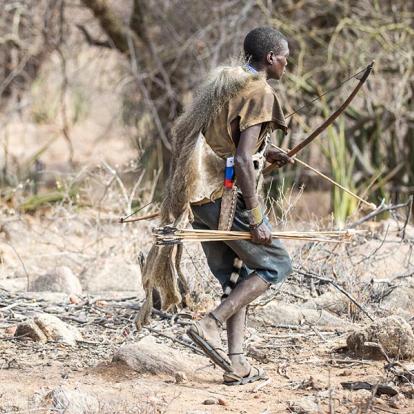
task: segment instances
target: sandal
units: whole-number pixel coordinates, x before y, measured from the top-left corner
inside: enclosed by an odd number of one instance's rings
[[[252,366],[250,370],[249,374],[243,377],[233,372],[227,372],[223,374],[224,384],[229,386],[238,385],[243,385],[257,381],[262,380],[266,380],[268,378],[263,369],[253,366]]]
[[[225,371],[231,374],[232,370],[231,363],[227,356],[225,352],[222,348],[216,347],[209,342],[205,337],[204,333],[201,327],[198,322],[194,322],[187,330],[187,334],[201,349],[207,357],[211,359],[211,361],[217,365]]]

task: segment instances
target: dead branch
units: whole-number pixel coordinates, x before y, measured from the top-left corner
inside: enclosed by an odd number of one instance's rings
[[[89,45],[94,46],[112,49],[112,45],[111,42],[107,41],[102,41],[94,38],[88,31],[85,26],[81,25],[82,24],[77,24],[76,27],[81,31],[84,36],[85,39]]]
[[[383,213],[397,210],[402,208],[406,208],[411,205],[412,205],[412,198],[411,196],[407,202],[394,205],[386,205],[384,199],[382,202],[378,207],[377,209],[368,214],[357,221],[347,226],[347,228],[354,228],[370,220]]]
[[[146,49],[141,39],[137,35],[137,33],[132,30],[122,22],[122,20],[115,15],[108,5],[106,1],[102,0],[82,0],[82,3],[91,10],[98,21],[102,29],[113,43],[113,44],[119,51],[128,55],[130,50],[128,39],[129,37],[133,39],[134,45],[144,49]]]
[[[152,328],[148,327],[145,328],[156,335],[161,336],[170,340],[174,342],[184,346],[190,349],[194,352],[200,355],[204,355],[199,349],[185,342],[173,337],[169,335],[167,335]]]
[[[349,293],[343,288],[340,286],[333,280],[329,278],[319,276],[310,271],[301,270],[300,268],[296,267],[295,266],[295,271],[299,274],[303,276],[318,280],[324,282],[329,283],[346,296],[372,321],[374,321],[374,319],[362,305]]]
[[[130,27],[133,32],[140,38],[144,40],[148,40],[146,29],[145,20],[145,2],[138,0],[133,0],[133,10],[131,16],[130,23]]]

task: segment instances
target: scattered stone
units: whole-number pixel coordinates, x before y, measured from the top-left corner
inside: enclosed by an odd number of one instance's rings
[[[35,316],[34,321],[40,328],[44,333],[49,340],[57,341],[71,345],[76,345],[76,340],[82,340],[82,336],[78,329],[73,326],[69,325],[65,323],[55,316],[49,314],[43,313]]]
[[[130,368],[140,373],[161,374],[167,374],[175,377],[176,373],[180,372],[184,373],[188,376],[193,376],[197,366],[206,365],[206,359],[200,356],[194,355],[183,358],[182,353],[164,343],[158,343],[152,336],[148,336],[135,343],[122,346],[115,354],[113,358],[114,363],[120,362],[127,365]]]
[[[307,309],[297,305],[289,304],[274,300],[261,308],[260,311],[252,315],[252,320],[258,323],[268,325],[278,325],[282,324],[293,325],[311,324],[317,326],[322,326],[325,328],[347,328],[352,327],[352,324],[324,310]]]
[[[214,405],[218,404],[218,400],[214,399],[207,399],[203,401],[203,405]]]
[[[261,350],[256,348],[252,346],[251,345],[248,349],[248,351],[247,355],[255,360],[265,364],[269,362],[269,353],[264,350]]]
[[[218,398],[218,404],[222,406],[226,406],[228,405],[227,401],[221,398]]]
[[[82,340],[82,336],[78,329],[65,323],[55,316],[45,313],[41,314],[37,314],[33,320],[19,324],[14,335],[17,337],[23,336],[28,337],[37,342],[47,342],[48,340],[60,342],[70,345],[76,345],[76,340]]]
[[[77,390],[71,390],[61,387],[59,387],[46,394],[44,401],[50,408],[52,412],[60,414],[97,414],[102,412],[102,407],[97,397]]]
[[[397,394],[389,399],[389,405],[391,408],[400,409],[407,406],[406,400],[403,394]]]
[[[410,358],[414,356],[414,335],[413,330],[409,324],[403,319],[397,316],[391,316],[377,320],[364,328],[356,330],[349,335],[347,339],[347,347],[359,356],[377,359],[384,359],[383,353],[379,347],[373,347],[372,344],[380,344],[385,353],[390,357],[406,358]]]
[[[317,297],[309,300],[303,304],[303,307],[308,309],[323,310],[328,311],[340,316],[348,313],[349,305],[350,301],[346,296],[339,291],[335,290],[336,291],[328,291]]]
[[[180,371],[175,373],[175,380],[177,384],[182,383],[188,382],[187,381],[187,377],[185,373]]]
[[[299,389],[314,390],[319,391],[323,390],[327,388],[327,386],[320,381],[321,380],[316,379],[312,376],[311,375],[308,379],[304,380],[300,386],[299,385]]]
[[[65,266],[60,266],[53,269],[29,282],[29,291],[40,292],[46,291],[57,292],[61,292],[69,294],[82,295],[82,287],[78,278],[74,274],[71,269]]]
[[[79,297],[73,294],[72,293],[69,297],[69,303],[74,304],[79,304],[80,302],[80,301]]]
[[[104,300],[98,300],[95,302],[95,306],[102,308],[106,307],[108,306],[108,302]]]
[[[357,401],[365,401],[369,400],[373,398],[372,393],[372,391],[364,389],[360,389],[356,391],[355,390],[356,394],[355,397]]]
[[[290,412],[297,414],[316,414],[321,412],[318,406],[312,397],[304,397],[297,401],[292,401],[288,402],[288,404]]]
[[[5,333],[8,335],[12,335],[11,336],[15,335],[16,329],[17,331],[17,326],[10,326],[5,329]]]
[[[34,341],[39,342],[43,342],[43,343],[47,342],[47,338],[46,336],[37,324],[33,321],[28,321],[30,322],[24,322],[19,324],[16,329],[14,336],[17,337],[21,337],[30,338]]]

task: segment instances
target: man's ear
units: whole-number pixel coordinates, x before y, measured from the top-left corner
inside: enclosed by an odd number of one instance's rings
[[[267,55],[266,57],[267,61],[267,63],[272,64],[274,62],[275,56],[273,52],[274,51],[270,51]]]

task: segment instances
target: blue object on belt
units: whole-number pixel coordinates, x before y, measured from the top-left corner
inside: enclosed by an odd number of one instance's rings
[[[234,185],[235,178],[234,163],[234,157],[228,157],[226,160],[225,174],[224,181],[224,187],[230,189],[232,189]]]

